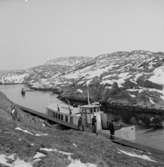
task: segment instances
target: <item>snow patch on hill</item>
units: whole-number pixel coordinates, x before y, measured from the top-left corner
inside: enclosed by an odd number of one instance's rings
[[[5,84],[16,83],[14,84],[20,83],[24,83],[25,78],[28,77],[29,74],[27,73],[20,74],[16,73],[15,74],[9,73],[6,74],[6,73],[2,75],[1,75],[0,79],[0,83]]]
[[[164,66],[159,66],[161,67],[156,68],[153,73],[153,75],[148,79],[151,81],[158,84],[164,85]]]

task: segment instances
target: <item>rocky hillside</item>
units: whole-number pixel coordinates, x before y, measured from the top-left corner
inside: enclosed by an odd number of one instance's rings
[[[87,95],[86,88],[89,87],[90,95],[93,100],[101,100],[106,101],[110,103],[118,103],[132,105],[136,105],[153,108],[164,108],[164,92],[163,88],[164,82],[164,53],[160,52],[154,52],[138,50],[137,51],[125,52],[116,52],[109,54],[104,54],[90,60],[85,63],[79,64],[73,69],[68,71],[64,74],[58,76],[54,76],[47,79],[48,82],[54,84],[54,87],[64,87],[62,97],[72,97],[86,98]]]
[[[51,78],[55,78],[69,70],[74,68],[78,65],[86,62],[92,58],[86,57],[59,57],[52,60],[47,61],[45,64],[27,69],[26,70],[6,71],[1,71],[0,74],[0,83],[3,84],[17,84],[26,83],[32,87],[38,89],[54,88],[55,84],[54,86],[53,82],[49,82],[50,77]]]
[[[71,56],[73,57],[58,57],[54,59],[52,59],[46,62],[45,65],[57,65],[70,66],[72,67],[78,65],[82,63],[86,63],[89,59],[92,59],[88,57],[89,58],[83,57]]]
[[[58,75],[62,74],[66,71],[70,69],[70,67],[69,66],[59,65],[51,65],[45,64],[47,65],[42,65],[29,69],[28,73],[29,75],[25,80],[26,83],[28,83],[28,85],[34,88],[39,89],[39,88],[41,89],[45,88],[44,89],[48,88],[47,86],[48,84],[50,88],[54,87],[53,81],[52,83],[48,82],[49,78],[53,77],[57,77]]]

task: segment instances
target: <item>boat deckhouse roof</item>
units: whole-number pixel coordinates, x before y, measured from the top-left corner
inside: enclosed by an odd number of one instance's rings
[[[61,113],[63,113],[68,114],[69,112],[69,107],[71,110],[73,115],[74,114],[80,113],[79,112],[79,108],[71,107],[73,106],[63,105],[58,104],[60,105],[58,105],[54,103],[55,104],[50,104],[47,108],[55,112],[58,112],[58,106],[59,108]]]
[[[87,105],[83,105],[79,107],[81,108],[94,108],[101,107],[99,105],[95,104],[89,104]]]
[[[92,112],[96,112],[100,110],[100,105],[98,104],[93,104],[83,105],[78,107],[74,107],[64,104],[60,105],[62,104],[57,105],[59,104],[52,103],[54,104],[50,104],[47,108],[52,111],[55,112],[60,112],[64,114],[69,114],[70,109],[73,115],[81,114],[80,113],[80,112],[84,112],[88,113]]]

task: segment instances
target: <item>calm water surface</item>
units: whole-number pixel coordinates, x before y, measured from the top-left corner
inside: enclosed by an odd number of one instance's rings
[[[24,106],[27,107],[31,108],[40,112],[44,113],[46,112],[46,108],[49,104],[53,103],[60,104],[64,103],[55,97],[58,96],[49,92],[36,91],[32,91],[26,92],[26,95],[24,96],[21,95],[21,89],[25,86],[23,85],[0,85],[0,91],[1,91],[6,94],[9,99],[16,103]]]
[[[12,101],[18,104],[31,108],[40,112],[44,113],[46,112],[46,108],[49,104],[53,103],[60,104],[64,103],[55,97],[57,96],[49,92],[35,91],[25,93],[27,94],[23,97],[22,98],[21,91],[22,87],[24,87],[24,85],[0,85],[0,91],[4,92]],[[136,140],[135,142],[145,145],[150,146],[155,148],[160,149],[164,151],[164,130],[149,131],[144,129],[143,130],[139,129],[137,129],[136,132]]]

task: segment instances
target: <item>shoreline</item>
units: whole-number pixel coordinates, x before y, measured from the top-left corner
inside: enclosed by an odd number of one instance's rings
[[[155,127],[159,128],[163,127],[162,121],[164,121],[164,110],[160,109],[148,108],[144,108],[140,106],[130,106],[114,103],[108,104],[110,103],[104,102],[100,102],[102,105],[102,110],[106,113],[112,114],[121,118],[121,119],[125,119],[124,121],[128,118],[124,117],[127,115],[129,117],[127,122],[125,123],[132,124],[130,123],[136,124],[136,119],[140,122],[142,123],[137,123],[137,125],[140,125],[146,128]],[[8,85],[25,85],[29,90],[27,91],[34,91],[49,92],[53,94],[57,94],[57,98],[61,100],[74,106],[82,105],[87,104],[87,97],[82,99],[78,97],[79,98],[75,98],[75,96],[70,97],[66,97],[62,95],[62,91],[58,91],[60,90],[57,88],[37,88],[33,87],[26,83],[24,84],[18,83],[16,84],[3,84],[3,86]],[[144,121],[149,121],[147,120],[152,118],[150,117],[156,117],[154,116],[158,117],[156,123],[149,123],[148,125],[144,125],[145,123]],[[132,119],[134,118],[135,122],[131,122],[131,118]],[[140,118],[140,114],[142,117],[144,118]],[[138,120],[143,120],[141,121]],[[159,122],[161,123],[158,123]]]

